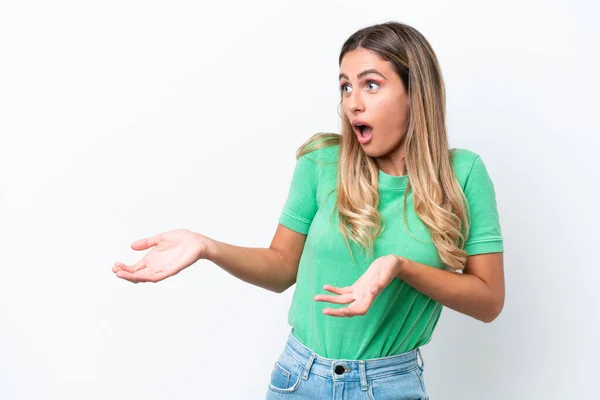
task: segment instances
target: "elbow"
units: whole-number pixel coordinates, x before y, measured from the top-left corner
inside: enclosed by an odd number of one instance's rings
[[[295,278],[292,282],[290,282],[283,287],[279,293],[282,293],[286,291],[296,283],[296,282]]]
[[[481,321],[485,323],[489,323],[488,324],[492,322],[496,319],[499,314],[492,314],[488,315],[484,316],[486,317],[480,318],[480,322]]]
[[[277,285],[279,286],[275,286],[263,287],[266,289],[274,293],[280,294],[287,290],[288,286]]]
[[[271,290],[271,291],[275,293],[280,294],[284,292],[289,288],[287,287],[278,287]]]
[[[294,281],[284,284],[286,285],[281,285],[276,288],[270,289],[272,291],[279,294],[284,292],[287,290],[296,283],[294,278]]]
[[[488,311],[484,316],[480,318],[481,321],[485,323],[490,323],[494,321],[501,313],[503,308],[503,303],[498,303],[489,307]]]

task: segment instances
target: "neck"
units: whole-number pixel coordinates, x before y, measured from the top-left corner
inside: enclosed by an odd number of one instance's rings
[[[401,176],[405,174],[405,152],[404,145],[396,150],[375,159],[377,165],[380,170],[389,175],[397,176]]]

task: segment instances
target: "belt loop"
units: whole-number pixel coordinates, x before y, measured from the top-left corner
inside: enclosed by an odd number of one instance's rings
[[[424,362],[420,348],[417,348],[417,355],[421,360],[421,367],[424,368]]]
[[[303,379],[306,380],[308,379],[308,376],[313,363],[315,359],[315,354],[313,353],[312,352],[304,368],[304,370],[302,376]]]
[[[368,388],[367,380],[366,375],[365,361],[363,360],[359,360],[359,369],[360,373],[361,389],[365,392]]]

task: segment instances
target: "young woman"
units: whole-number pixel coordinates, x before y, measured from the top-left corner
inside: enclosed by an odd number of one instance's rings
[[[427,40],[415,29],[399,22],[388,22],[357,30],[343,45],[339,59],[342,121],[342,134],[317,133],[298,149],[296,164],[288,194],[273,241],[268,249],[244,248],[223,243],[181,228],[132,243],[133,250],[153,249],[135,265],[116,263],[113,269],[117,276],[134,282],[158,281],[175,274],[200,259],[210,260],[241,280],[279,293],[296,284],[288,321],[292,328],[284,348],[271,373],[266,398],[331,399],[427,399],[420,348],[430,341],[444,305],[484,322],[494,321],[504,306],[503,242],[493,184],[480,155],[467,149],[449,149],[445,121],[445,88],[437,59]]]

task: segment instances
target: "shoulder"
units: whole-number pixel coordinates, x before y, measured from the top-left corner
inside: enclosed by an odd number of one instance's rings
[[[296,155],[298,160],[303,159],[309,160],[318,164],[327,164],[336,163],[339,157],[340,145],[340,135],[337,134],[321,133],[312,136],[298,148]]]
[[[463,189],[466,182],[472,171],[474,166],[479,165],[483,166],[481,158],[479,154],[471,150],[462,148],[453,148],[448,151],[452,154],[452,160],[454,172],[457,179]]]

